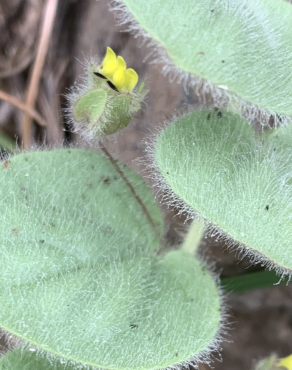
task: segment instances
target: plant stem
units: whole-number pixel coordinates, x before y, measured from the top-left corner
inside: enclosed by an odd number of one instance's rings
[[[115,169],[121,177],[140,206],[148,221],[153,229],[158,240],[160,240],[160,235],[158,231],[154,221],[147,209],[146,207],[137,193],[132,185],[126,177],[125,175],[115,160],[108,151],[102,143],[103,142],[99,141],[99,144],[102,151],[107,157]]]

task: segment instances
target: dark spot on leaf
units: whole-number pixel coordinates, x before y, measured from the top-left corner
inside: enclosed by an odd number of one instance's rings
[[[169,175],[169,174],[168,170],[166,173]]]
[[[275,151],[276,151],[276,148],[272,149]]]
[[[225,63],[225,60],[222,60],[222,63]]]
[[[12,231],[13,235],[17,236],[18,232],[19,231],[15,228],[13,228]]]
[[[205,54],[202,50],[201,52],[200,50],[199,55],[205,55]]]
[[[214,9],[211,9],[211,12],[214,12]]]
[[[214,111],[218,111],[219,109],[216,107],[215,106]]]
[[[222,118],[222,112],[219,111],[217,114],[218,119],[219,118]]]
[[[92,186],[92,183],[90,182],[85,185],[89,188],[93,187]]]
[[[88,198],[83,194],[82,195],[82,199],[85,200]]]
[[[211,116],[210,112],[207,116],[207,120],[210,120]]]
[[[161,336],[161,332],[159,332],[159,334],[158,332],[156,336],[159,337]]]
[[[268,211],[269,209],[269,205],[266,205],[265,209]]]
[[[27,190],[23,185],[21,188],[22,191],[26,191]]]
[[[133,329],[137,329],[138,327],[138,325],[134,324],[130,324],[130,328]]]
[[[91,169],[94,169],[95,168],[93,164],[91,167]]]
[[[46,241],[43,239],[38,242],[43,243]]]
[[[71,150],[66,151],[69,153],[71,153]]]
[[[9,166],[10,162],[10,160],[6,160],[5,159],[4,164],[3,166],[5,170],[7,170]]]
[[[110,184],[111,180],[110,182],[110,178],[106,177],[102,177],[102,179],[103,183],[108,184],[106,185]]]
[[[53,223],[51,223],[49,224],[53,227],[57,226]]]
[[[25,157],[25,161],[28,161],[28,157]]]
[[[178,357],[178,353],[176,353],[175,356]]]
[[[116,180],[119,178],[116,176],[115,175],[113,179]]]
[[[195,300],[192,298],[191,297],[190,302],[193,302]]]

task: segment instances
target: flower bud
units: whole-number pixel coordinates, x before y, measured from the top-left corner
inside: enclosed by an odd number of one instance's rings
[[[140,84],[139,89],[135,89],[138,81],[138,75],[132,68],[127,68],[126,63],[122,57],[118,56],[108,47],[107,52],[103,60],[100,64],[90,63],[87,69],[87,75],[85,79],[82,88],[75,87],[68,97],[70,104],[69,111],[75,130],[90,138],[103,134],[108,135],[116,132],[128,125],[132,117],[141,107],[141,102],[147,93],[144,89],[144,83]]]

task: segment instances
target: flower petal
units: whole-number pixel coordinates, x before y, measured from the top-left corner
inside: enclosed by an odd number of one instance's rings
[[[119,56],[118,55],[117,60],[118,69],[121,69],[119,68],[123,69],[124,72],[126,69],[126,63],[123,57]]]
[[[127,90],[128,91],[132,91],[136,85],[138,81],[138,77],[137,73],[132,69],[130,68],[125,71],[125,77],[126,81],[125,83],[125,87]]]
[[[123,71],[123,68],[119,68],[114,74],[112,80],[113,83],[118,90],[124,89],[126,80],[124,69]]]
[[[284,358],[283,358],[280,360],[277,366],[279,367],[283,367],[287,369],[288,370],[292,370],[292,355],[289,356]]]
[[[107,47],[107,51],[105,56],[102,62],[101,66],[103,67],[109,63],[115,63],[117,59],[116,55],[113,50],[109,47]]]
[[[105,77],[110,79],[118,68],[118,61],[116,55],[113,50],[109,47],[107,47],[107,52],[105,56],[101,65],[101,72]]]

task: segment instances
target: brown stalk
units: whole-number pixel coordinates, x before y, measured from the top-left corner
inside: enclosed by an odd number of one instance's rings
[[[45,120],[33,109],[18,99],[9,94],[5,92],[0,90],[0,99],[5,101],[16,107],[27,114],[28,115],[36,121],[39,125],[44,127],[46,124]]]
[[[41,29],[40,37],[37,49],[37,52],[29,82],[27,91],[26,104],[29,108],[33,109],[34,107],[38,91],[42,71],[45,59],[48,49],[53,26],[57,7],[58,3],[58,0],[47,0],[44,12]],[[30,115],[26,114],[25,113],[23,121],[23,141],[22,145],[23,149],[27,149],[31,146],[32,126],[32,120]]]
[[[138,194],[136,192],[134,188],[125,175],[114,159],[108,151],[104,146],[100,140],[99,145],[100,147],[103,152],[107,157],[115,169],[121,177],[129,189],[140,206],[148,221],[153,229],[158,240],[160,240],[160,236],[154,221]]]

